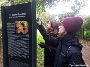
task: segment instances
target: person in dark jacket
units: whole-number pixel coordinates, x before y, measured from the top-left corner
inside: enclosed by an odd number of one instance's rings
[[[55,56],[55,52],[57,47],[57,45],[53,45],[53,42],[52,44],[45,41],[45,44],[41,42],[39,45],[41,46],[39,47],[45,48],[44,51],[44,64],[45,62],[44,67],[54,67]],[[52,20],[48,22],[46,26],[46,33],[51,36],[56,37],[57,37],[58,29],[58,28],[60,24],[60,22],[55,20]],[[40,28],[40,24],[38,27]],[[44,26],[42,25],[41,25],[42,27]]]
[[[82,45],[80,44],[78,39],[75,35],[81,27],[83,23],[83,19],[80,17],[67,17],[69,18],[65,18],[61,23],[62,23],[62,26],[59,26],[59,28],[58,37],[55,37],[47,35],[46,30],[45,32],[44,28],[40,28],[40,31],[43,37],[47,42],[52,43],[55,45],[55,44],[59,44],[58,45],[55,56],[55,60],[54,67],[86,67],[84,60],[83,60],[81,51],[82,49]],[[40,24],[38,25],[41,25],[41,22],[40,21],[36,23]]]

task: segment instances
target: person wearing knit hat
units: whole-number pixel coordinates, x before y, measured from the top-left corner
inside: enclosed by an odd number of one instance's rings
[[[60,23],[63,24],[59,26],[58,38],[59,37],[60,38],[60,42],[58,43],[60,43],[57,48],[55,59],[55,63],[54,67],[73,67],[71,66],[76,67],[83,67],[81,66],[86,67],[85,63],[82,57],[81,51],[82,49],[82,45],[80,44],[78,39],[75,35],[81,27],[83,23],[83,19],[80,17],[67,17],[69,18],[66,18]]]
[[[60,30],[59,28],[60,32],[58,33],[60,33],[60,37],[63,37],[66,33],[70,35],[71,34],[76,34],[77,31],[78,33],[78,31],[81,27],[83,23],[83,19],[80,17],[67,17],[69,18],[65,18],[61,23],[62,23],[62,26],[59,26]]]
[[[75,35],[81,27],[83,23],[83,19],[80,17],[68,17],[63,20],[58,28],[58,35],[57,36],[59,37],[51,37],[48,35],[47,34],[43,28],[42,32],[41,30],[38,30],[42,33],[41,34],[46,41],[50,43],[55,45],[58,44],[58,46],[56,50],[55,58],[54,67],[83,67],[81,66],[86,67],[86,65],[82,57],[82,55],[81,51],[83,46],[80,44],[79,40]]]
[[[68,17],[70,18],[65,18],[62,23],[66,30],[67,34],[75,34],[80,28],[83,23],[83,21],[81,17]]]

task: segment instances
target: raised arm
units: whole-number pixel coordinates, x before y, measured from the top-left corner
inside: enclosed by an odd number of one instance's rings
[[[38,29],[43,37],[45,41],[50,43],[57,44],[58,42],[58,38],[57,37],[49,36],[46,32],[46,31],[44,27],[41,23],[40,21],[36,24],[38,24]]]

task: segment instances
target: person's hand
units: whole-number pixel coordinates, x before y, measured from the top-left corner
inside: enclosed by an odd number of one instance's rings
[[[42,48],[46,48],[46,44],[42,42],[39,43],[41,44],[37,44]]]
[[[37,24],[40,25],[43,23],[41,21],[37,21]]]

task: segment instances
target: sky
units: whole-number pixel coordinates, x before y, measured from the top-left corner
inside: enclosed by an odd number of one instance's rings
[[[69,8],[65,7],[65,5],[61,2],[59,2],[57,6],[55,7],[57,8],[50,8],[52,9],[46,8],[46,11],[51,13],[54,14],[60,14],[66,12],[67,12],[67,10],[71,12],[72,10]]]
[[[46,11],[51,13],[52,14],[61,14],[67,12],[74,12],[69,8],[71,7],[64,7],[68,4],[69,6],[69,4],[68,2],[65,6],[65,4],[61,2],[59,2],[56,7],[57,8],[51,8],[53,9],[46,8]],[[80,11],[79,15],[90,15],[90,10],[89,12],[90,6],[90,0],[86,3],[88,4],[82,9]]]
[[[67,12],[74,12],[69,8],[71,7],[66,7],[64,6],[69,5],[69,3],[65,4],[62,2],[57,3],[57,5],[55,8],[49,9],[51,8],[46,8],[46,11],[52,14],[61,14]],[[90,10],[89,12],[90,6],[90,0],[88,0],[87,5],[87,6],[82,9],[81,10],[79,14],[80,15],[90,15]],[[8,0],[4,0],[2,1],[6,1]],[[1,1],[0,4],[2,3]],[[62,1],[63,0],[61,0],[61,1]]]

